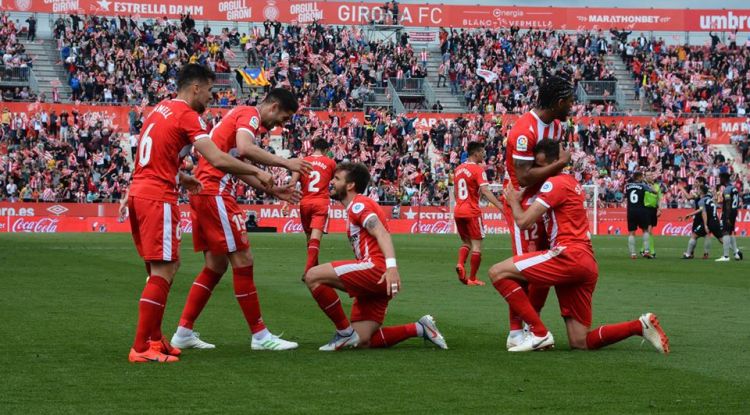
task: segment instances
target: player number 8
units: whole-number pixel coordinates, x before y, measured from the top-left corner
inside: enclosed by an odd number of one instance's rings
[[[458,198],[461,200],[466,200],[468,197],[468,187],[465,179],[460,179],[458,182]]]
[[[141,167],[145,167],[149,162],[151,157],[151,153],[153,145],[153,141],[149,134],[151,130],[155,124],[151,123],[142,135],[139,145],[138,158],[138,163]]]

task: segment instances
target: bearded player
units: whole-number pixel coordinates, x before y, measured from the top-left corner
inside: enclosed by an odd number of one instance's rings
[[[271,333],[263,321],[254,279],[254,261],[246,231],[244,216],[236,201],[233,178],[210,165],[201,159],[195,175],[204,185],[201,193],[190,197],[194,250],[204,254],[205,264],[191,287],[178,327],[171,341],[174,346],[181,348],[211,349],[215,346],[200,339],[193,329],[194,324],[208,301],[214,289],[231,263],[233,272],[234,293],[251,332],[251,349],[256,350],[289,350],[298,347],[297,343],[285,340]],[[257,107],[239,106],[227,113],[211,132],[211,138],[221,150],[236,153],[239,158],[270,166],[280,166],[296,172],[309,170],[310,164],[300,159],[284,159],[267,152],[255,145],[256,137],[262,129],[269,130],[288,121],[298,108],[298,102],[290,91],[280,88],[271,90]],[[276,187],[269,192],[283,200],[294,202],[294,191],[289,186],[282,188]],[[251,177],[240,177],[244,181],[258,189],[259,183]]]
[[[570,347],[574,349],[597,349],[623,340],[632,336],[642,336],[660,352],[665,354],[669,353],[669,342],[655,314],[647,313],[632,321],[602,326],[591,331],[592,307],[592,297],[598,278],[598,269],[591,243],[587,215],[584,207],[585,195],[582,187],[572,175],[558,174],[545,181],[533,203],[524,210],[521,205],[523,198],[521,192],[512,188],[507,188],[504,193],[507,201],[511,207],[516,225],[521,229],[528,229],[542,219],[546,225],[550,249],[514,256],[491,267],[489,274],[495,288],[508,303],[512,310],[530,325],[529,331],[518,344],[508,350],[512,352],[524,352],[554,347],[554,339],[535,310],[522,286],[528,283],[546,287],[555,287],[562,316],[565,320]],[[559,159],[559,145],[550,141],[542,141],[535,146],[536,162],[541,166],[547,166]]]
[[[189,153],[192,145],[205,158],[206,162],[226,173],[254,176],[267,188],[273,184],[272,176],[221,151],[210,138],[205,125],[199,114],[204,111],[212,96],[211,90],[215,76],[211,70],[199,64],[188,64],[183,67],[178,76],[176,99],[164,100],[157,105],[147,118],[139,142],[132,182],[129,189],[128,204],[132,236],[139,254],[145,262],[149,277],[139,300],[138,322],[134,342],[128,356],[131,362],[178,362],[179,349],[171,345],[162,335],[161,324],[171,284],[179,266],[180,227],[177,186],[181,185],[193,194],[199,192],[202,186],[198,180],[179,172],[181,159]]]
[[[322,235],[327,232],[330,206],[330,197],[329,186],[337,163],[325,154],[329,147],[328,142],[324,139],[318,138],[313,141],[313,153],[303,159],[313,167],[308,174],[293,173],[290,185],[294,187],[299,180],[301,185],[302,197],[300,204],[300,218],[307,240],[307,259],[303,276],[312,267],[318,265],[318,259]]]
[[[562,136],[562,121],[566,120],[574,100],[573,84],[566,78],[559,76],[548,76],[540,85],[536,107],[518,119],[509,133],[505,158],[507,175],[503,185],[506,189],[510,187],[519,191],[523,190],[521,205],[524,209],[531,205],[544,180],[561,172],[570,160],[570,152],[560,151],[559,160],[544,166],[534,165],[534,150],[536,145],[545,140],[559,140]],[[546,248],[546,238],[544,224],[536,223],[527,229],[521,230],[514,221],[511,206],[505,201],[504,215],[509,225],[513,255],[519,255]],[[523,337],[523,321],[510,310],[510,330],[506,344],[508,348],[515,346]],[[541,310],[546,300],[548,288],[542,287],[536,288],[532,283],[527,286],[531,300],[537,311]]]
[[[459,235],[463,243],[459,250],[458,261],[456,269],[460,282],[467,285],[485,285],[476,276],[481,263],[481,251],[484,234],[481,218],[482,213],[479,204],[480,195],[484,197],[498,209],[503,210],[502,204],[492,193],[489,189],[485,170],[481,165],[486,157],[484,144],[479,142],[472,142],[467,145],[468,160],[456,168],[454,176],[454,188],[456,204],[453,214]],[[464,264],[471,251],[470,276],[467,278]]]
[[[320,347],[320,351],[334,351],[346,348],[382,348],[389,347],[413,337],[421,337],[430,341],[442,349],[448,348],[431,315],[425,315],[416,322],[400,326],[382,327],[389,302],[401,289],[401,282],[397,266],[394,249],[384,214],[377,203],[363,194],[370,182],[370,174],[366,166],[360,163],[340,163],[334,172],[332,198],[339,200],[347,208],[347,234],[355,254],[356,260],[335,261],[313,267],[305,274],[305,282],[322,311],[326,314],[336,327],[336,332],[329,343]],[[338,295],[334,289],[344,291],[354,298],[350,320],[345,314]]]

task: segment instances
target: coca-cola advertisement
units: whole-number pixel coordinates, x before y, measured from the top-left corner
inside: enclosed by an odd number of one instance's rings
[[[57,231],[58,224],[60,220],[55,218],[41,217],[43,218],[25,217],[18,217],[11,221],[10,232],[17,233],[21,232],[32,233],[56,233]]]

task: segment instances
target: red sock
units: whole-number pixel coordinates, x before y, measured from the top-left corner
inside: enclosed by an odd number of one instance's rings
[[[189,292],[185,306],[180,319],[179,326],[184,327],[189,329],[193,329],[194,323],[202,311],[210,297],[214,288],[218,283],[223,275],[216,272],[207,267],[204,267],[193,283]]]
[[[492,284],[496,289],[508,303],[514,313],[518,315],[521,319],[529,324],[533,333],[538,336],[546,336],[547,330],[537,313],[532,306],[524,290],[517,282],[510,279],[505,278],[496,281]]]
[[[469,254],[470,250],[468,246],[463,245],[459,248],[458,255],[458,265],[464,265]]]
[[[528,284],[528,296],[531,303],[535,310],[540,313],[546,302],[550,288],[549,286],[541,286],[534,284]]]
[[[261,312],[256,289],[253,278],[253,265],[240,268],[233,268],[233,279],[235,295],[244,315],[248,325],[252,333],[256,333],[267,328],[262,319]]]
[[[312,291],[312,295],[321,309],[335,325],[337,330],[343,330],[350,327],[350,323],[344,311],[339,298],[338,295],[333,288],[325,285],[320,285]]]
[[[308,243],[307,252],[307,260],[305,268],[305,273],[311,268],[318,265],[318,259],[320,244],[320,240],[316,239],[310,239]]]
[[[476,275],[479,269],[481,262],[481,252],[472,252],[471,256],[470,265],[471,263],[470,274],[470,279],[474,280],[476,279]]]
[[[157,329],[163,315],[170,287],[170,285],[163,277],[151,275],[149,278],[142,292],[139,304],[138,320],[135,339],[133,344],[133,348],[137,352],[145,352],[149,347],[148,339],[153,335],[155,331],[161,332],[160,327]]]
[[[369,348],[385,348],[393,346],[409,338],[417,337],[417,323],[413,323],[404,325],[388,327],[384,327],[375,332],[370,340]]]
[[[509,307],[509,321],[510,329],[511,331],[516,330],[522,330],[523,328],[523,322],[521,318]]]
[[[586,339],[587,348],[591,350],[598,349],[603,347],[623,340],[629,337],[637,335],[642,335],[642,325],[640,321],[636,319],[636,320],[614,324],[606,325],[600,327],[589,332]]]

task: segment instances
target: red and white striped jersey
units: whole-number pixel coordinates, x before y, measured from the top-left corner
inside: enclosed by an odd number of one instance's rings
[[[369,233],[365,227],[366,222],[373,217],[377,217],[388,232],[389,230],[385,216],[381,208],[375,201],[364,195],[356,195],[347,208],[347,235],[354,251],[355,256],[358,260],[363,261],[371,260],[373,263],[384,265],[385,261],[385,257],[379,246],[376,238]]]
[[[555,120],[552,124],[546,124],[540,120],[533,110],[531,110],[523,115],[516,121],[509,134],[506,149],[505,159],[506,163],[506,178],[503,186],[507,186],[509,181],[515,189],[521,190],[515,171],[514,160],[534,161],[534,149],[537,143],[541,140],[547,139],[558,140],[562,137],[562,126],[559,120]],[[538,184],[526,190],[530,194],[536,193],[543,183]]]

